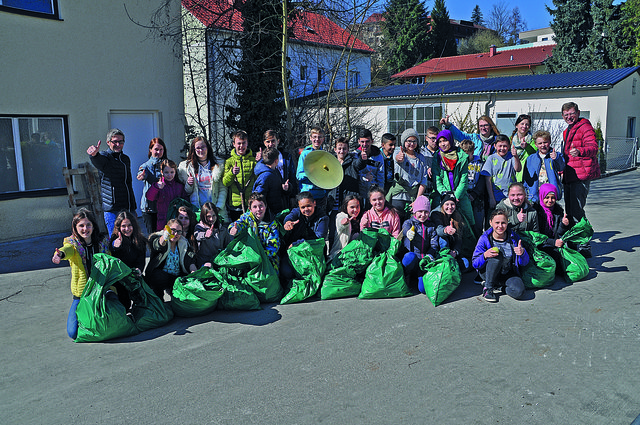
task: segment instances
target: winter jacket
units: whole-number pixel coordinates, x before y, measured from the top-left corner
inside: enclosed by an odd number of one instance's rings
[[[573,183],[579,181],[589,181],[599,177],[601,172],[597,157],[598,153],[598,144],[596,140],[595,132],[589,120],[581,117],[576,123],[568,127],[563,131],[564,150],[564,154],[566,165],[563,175],[563,183]],[[579,157],[573,157],[569,153],[575,147],[579,152]]]
[[[360,227],[361,231],[367,228],[372,228],[376,229],[383,228],[389,232],[394,237],[398,238],[401,232],[401,225],[399,215],[394,211],[386,207],[385,207],[381,213],[378,213],[372,208],[366,211],[361,218]]]
[[[241,192],[244,198],[245,208],[247,207],[246,203],[251,193],[255,179],[254,170],[256,163],[255,157],[251,150],[247,150],[244,156],[240,156],[236,154],[235,149],[233,149],[230,158],[226,160],[224,173],[222,181],[226,187],[230,187],[230,191],[228,197],[228,205],[235,209],[243,209]],[[232,170],[237,163],[240,171],[237,175],[233,175]]]
[[[423,223],[412,216],[402,224],[402,229],[404,246],[408,252],[412,252],[418,255],[422,258],[427,255],[429,255],[434,258],[439,251],[440,247],[440,242],[436,230],[435,223],[429,219]],[[408,240],[407,233],[413,226],[415,233],[413,240]]]
[[[505,198],[497,204],[496,209],[501,209],[507,212],[508,216],[508,221],[510,230],[515,232],[530,231],[539,232],[539,226],[537,212],[529,202],[526,199],[522,207],[517,209],[513,206],[508,198]],[[524,222],[519,222],[517,215],[522,208],[526,215]]]
[[[523,166],[523,183],[527,192],[528,199],[531,203],[538,201],[539,179],[539,175],[542,165],[542,160],[537,152],[529,156]],[[558,200],[562,199],[562,185],[559,173],[565,169],[564,155],[558,153],[555,160],[551,159],[550,154],[547,154],[544,159],[544,163],[549,183],[554,185],[558,192]]]
[[[313,240],[321,238],[327,240],[328,232],[329,217],[324,213],[320,212],[316,209],[311,217],[307,217],[302,215],[299,208],[294,208],[285,218],[283,222],[300,220],[285,236],[286,241],[285,248],[292,243],[304,240]]]
[[[187,196],[184,185],[175,179],[169,181],[165,181],[165,185],[161,190],[158,186],[158,183],[154,183],[148,190],[146,195],[148,200],[157,202],[157,229],[158,231],[163,229],[167,221],[167,214],[172,201],[177,198],[181,198],[186,200]]]
[[[294,197],[298,192],[298,184],[296,176],[296,162],[293,157],[290,153],[285,151],[279,150],[279,151],[282,156],[282,160],[283,164],[279,164],[278,169],[282,168],[282,175],[281,175],[283,183],[289,180],[289,190],[284,193],[285,198],[289,198]],[[286,204],[285,208],[288,207],[288,203],[284,203]]]
[[[402,162],[397,162],[395,159],[402,148],[398,147],[394,151],[393,155],[395,166],[395,183],[391,188],[387,194],[387,200],[399,200],[411,202],[417,196],[417,192],[420,185],[425,186],[425,194],[428,194],[429,184],[428,172],[429,164],[426,158],[419,152],[415,152],[415,158],[410,158],[407,154]]]
[[[157,232],[149,235],[150,254],[150,258],[145,270],[145,275],[149,275],[151,271],[162,267],[168,256],[170,244],[170,241],[165,241],[164,245],[160,244],[160,239],[163,233],[164,232]],[[180,268],[182,275],[187,275],[191,265],[195,265],[195,254],[188,241],[182,236],[178,241],[177,245],[179,257]]]
[[[299,188],[299,192],[309,191],[313,197],[316,201],[327,197],[328,191],[319,187],[315,185],[309,180],[304,171],[304,160],[309,153],[314,151],[313,146],[308,146],[303,149],[300,155],[298,160],[298,164],[296,173],[296,177],[298,181]]]
[[[63,247],[58,249],[63,253],[63,259],[69,261],[71,268],[71,291],[73,296],[77,297],[81,297],[86,285],[87,280],[90,275],[92,264],[92,259],[87,257],[86,246],[81,243],[72,235],[64,239]],[[103,238],[99,243],[96,253],[105,253],[109,254],[109,244],[107,238]]]
[[[162,175],[162,169],[161,165],[162,159],[153,157],[150,157],[145,163],[141,164],[138,170],[138,174],[144,172],[144,185],[140,207],[141,211],[148,213],[157,213],[156,201],[150,201],[146,198],[146,194],[149,188],[152,184],[157,182]]]
[[[279,268],[279,259],[278,252],[281,245],[281,240],[278,225],[275,221],[258,221],[254,215],[249,211],[242,214],[238,220],[230,224],[228,228],[229,230],[234,226],[236,226],[238,233],[250,227],[254,230],[256,234],[259,238],[265,250],[267,256],[277,272]]]
[[[278,170],[272,168],[264,164],[261,159],[255,166],[254,173],[256,176],[256,180],[253,187],[253,192],[261,193],[266,199],[266,203],[269,210],[274,215],[279,213],[285,209],[285,205],[283,201],[282,177]]]
[[[453,191],[455,197],[459,200],[467,196],[468,180],[468,165],[469,157],[457,147],[452,148],[458,151],[458,159],[452,172],[449,172],[444,169],[441,157],[441,153],[439,150],[434,156],[434,161],[432,169],[436,176],[436,189],[441,194],[448,191]]]
[[[384,157],[379,147],[372,145],[370,148],[370,154],[367,160],[362,160],[361,153],[361,148],[354,152],[355,157],[354,166],[355,170],[359,173],[359,192],[362,197],[366,199],[370,187],[374,185],[384,188],[385,182]],[[369,181],[366,180],[369,173],[374,177]]]
[[[486,258],[483,256],[486,251],[494,246],[494,240],[492,236],[493,232],[493,228],[489,228],[480,236],[472,257],[472,266],[479,271],[484,271],[486,264]],[[526,266],[529,261],[529,256],[525,249],[523,254],[519,256],[514,253],[513,258],[513,271],[519,276],[521,275],[520,268]],[[517,246],[520,239],[516,233],[510,232],[509,238],[514,247]]]
[[[90,157],[92,164],[98,169],[101,181],[101,194],[103,210],[106,212],[112,212],[117,213],[124,210],[131,211],[136,211],[136,205],[135,197],[132,186],[132,181],[131,166],[129,157],[121,152],[117,153],[109,149]]]
[[[178,167],[178,176],[180,181],[184,183],[186,192],[190,197],[189,201],[199,209],[200,209],[205,202],[210,201],[218,208],[218,216],[225,222],[229,221],[226,209],[227,192],[227,188],[222,182],[225,166],[225,161],[220,158],[216,158],[216,162],[211,169],[211,187],[208,199],[200,199],[200,194],[198,184],[198,172],[194,170],[193,164],[186,160],[181,162]],[[191,186],[187,182],[190,176],[194,178],[194,182]],[[198,163],[198,168],[202,167]]]
[[[446,128],[451,131],[456,141],[461,141],[467,139],[471,140],[475,144],[474,154],[480,156],[484,161],[487,156],[495,152],[495,135],[488,139],[483,141],[482,137],[476,133],[467,133],[460,130],[453,124],[449,124]]]
[[[199,268],[208,262],[212,262],[215,257],[230,243],[232,239],[226,228],[219,229],[214,228],[210,236],[206,238],[207,227],[201,223],[198,223],[195,227],[194,236],[197,245],[196,256],[196,266]]]
[[[119,259],[132,269],[136,268],[141,271],[144,270],[146,259],[146,245],[139,247],[132,243],[131,239],[123,236],[120,247],[116,247],[112,244],[117,237],[116,235],[112,235],[110,242],[110,250],[112,256]]]
[[[553,223],[551,227],[549,227],[545,211],[539,203],[534,203],[533,206],[536,209],[539,223],[539,232],[549,237],[542,247],[549,248],[555,247],[555,241],[561,238],[562,235],[573,226],[573,221],[572,217],[568,217],[569,221],[569,225],[565,226],[562,222],[564,215],[564,210],[560,205],[556,203],[552,211]]]

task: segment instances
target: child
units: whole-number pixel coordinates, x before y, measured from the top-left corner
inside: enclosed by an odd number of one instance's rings
[[[495,148],[496,152],[488,156],[484,164],[481,174],[485,177],[490,209],[495,208],[497,203],[506,197],[509,185],[516,182],[516,172],[520,171],[522,167],[515,148],[511,146],[511,142],[506,135],[501,134],[496,137]]]
[[[135,216],[126,210],[117,215],[114,225],[114,229],[110,239],[110,247],[111,255],[121,260],[139,275],[141,275],[145,265],[146,259],[146,239],[141,231]]]
[[[524,165],[523,176],[523,182],[528,194],[528,198],[532,203],[538,201],[538,190],[539,186],[546,183],[550,183],[556,187],[556,196],[559,201],[562,197],[562,185],[559,173],[563,171],[565,167],[564,156],[556,152],[551,146],[551,136],[549,132],[541,130],[534,134],[535,145],[538,150],[536,154],[528,156]]]
[[[178,167],[178,174],[179,178],[185,185],[185,191],[190,196],[189,200],[198,210],[207,202],[211,202],[217,207],[220,212],[220,217],[222,221],[228,221],[226,210],[227,188],[222,182],[225,165],[224,159],[216,157],[209,142],[202,137],[198,136],[190,141],[187,159],[181,162]]]
[[[279,260],[278,252],[280,248],[280,236],[276,222],[265,220],[267,212],[267,206],[264,195],[257,193],[252,193],[249,199],[249,210],[240,216],[238,220],[230,224],[229,229],[229,234],[233,237],[248,227],[252,227],[255,231],[260,240],[273,267],[278,273],[279,267]]]
[[[432,219],[436,226],[436,231],[441,240],[443,247],[448,247],[452,256],[458,260],[462,271],[468,270],[470,266],[469,258],[472,253],[475,246],[476,239],[465,222],[464,218],[457,209],[456,199],[452,192],[446,192],[442,194],[440,207],[432,213]]]
[[[419,270],[419,266],[420,260],[426,256],[433,261],[440,248],[440,243],[436,231],[435,225],[430,219],[430,202],[428,198],[421,194],[412,204],[413,216],[405,222],[402,227],[402,233],[404,236],[404,245],[408,252],[403,256],[402,263],[408,275],[416,275]],[[418,281],[418,289],[424,294],[424,287],[421,276]]]
[[[285,218],[284,228],[287,232],[286,237],[287,244],[284,245],[288,248],[291,244],[301,242],[304,240],[313,240],[321,238],[327,239],[328,233],[328,223],[329,219],[325,212],[317,208],[317,203],[310,192],[301,192],[297,197],[298,207],[293,209]]]
[[[264,197],[271,213],[274,217],[285,209],[285,205],[283,201],[283,194],[289,190],[289,181],[283,183],[281,175],[277,169],[279,162],[279,151],[274,148],[269,148],[261,154],[261,159],[256,165],[254,172],[256,176],[256,180],[253,187],[253,192],[261,193]]]
[[[289,184],[288,189],[283,195],[284,208],[291,208],[292,201],[295,201],[295,196],[298,189],[298,183],[296,177],[296,162],[292,155],[288,152],[279,148],[280,141],[277,133],[275,130],[269,129],[263,134],[263,144],[267,149],[274,148],[278,150],[279,156],[277,169],[281,175],[282,181]],[[256,161],[260,161],[262,154],[262,148],[256,155]]]
[[[157,227],[157,212],[156,203],[146,199],[146,194],[151,185],[157,182],[162,175],[162,169],[161,164],[162,160],[167,159],[166,146],[163,140],[159,138],[152,138],[149,144],[148,161],[140,165],[137,175],[137,180],[144,181],[144,185],[140,208],[147,233],[149,234],[155,231]]]
[[[191,247],[187,241],[183,236],[184,232],[183,227],[177,219],[170,219],[166,225],[170,228],[152,234],[149,238],[149,243],[151,251],[149,262],[145,270],[145,274],[144,278],[146,282],[158,297],[163,298],[165,289],[171,297],[174,282],[177,277],[184,276],[197,270],[195,262],[195,255]]]
[[[388,193],[390,189],[394,182],[394,161],[393,154],[395,150],[396,144],[396,138],[393,134],[389,133],[383,134],[381,139],[382,147],[382,154],[384,162],[384,187],[385,193]]]
[[[199,222],[195,227],[194,235],[196,243],[196,267],[201,268],[202,266],[211,267],[212,261],[230,242],[231,238],[227,230],[221,227],[221,221],[219,216],[217,207],[210,202],[207,202],[202,205]]]
[[[501,290],[514,299],[520,299],[524,293],[524,283],[521,278],[520,268],[526,266],[529,261],[529,256],[522,246],[522,242],[516,234],[508,229],[507,213],[503,210],[497,209],[490,214],[490,228],[481,235],[473,254],[473,267],[477,269],[484,282],[484,287],[482,297],[485,301],[497,303],[498,299],[493,290]]]
[[[539,195],[539,203],[535,203],[534,207],[537,211],[540,232],[548,237],[547,241],[543,244],[542,249],[553,257],[558,265],[563,264],[558,248],[562,247],[564,243],[561,237],[568,230],[572,227],[572,221],[557,202],[558,194],[558,190],[553,184],[545,183],[540,186]],[[561,271],[560,266],[555,269]]]
[[[484,212],[485,208],[484,201],[484,194],[486,190],[486,185],[483,177],[481,185],[479,184],[481,172],[484,163],[480,157],[474,154],[475,146],[471,140],[467,139],[460,142],[460,148],[466,153],[469,158],[468,171],[468,183],[467,194],[472,205],[475,223],[473,227],[473,233],[479,236],[482,232],[482,225],[484,221]]]
[[[182,235],[192,247],[195,247],[197,244],[195,240],[195,227],[197,224],[197,219],[196,215],[192,210],[192,209],[186,206],[179,206],[176,218],[180,223],[184,230]]]
[[[362,202],[359,195],[350,194],[345,197],[340,210],[335,219],[336,235],[329,256],[329,261],[342,250],[359,232],[359,224]]]
[[[339,186],[330,192],[329,200],[334,199],[331,205],[332,209],[329,215],[329,246],[333,246],[336,232],[336,217],[340,210],[345,198],[350,195],[359,195],[359,172],[355,170],[354,165],[356,161],[356,157],[354,153],[349,153],[349,143],[347,137],[339,137],[335,143],[334,150],[335,154],[343,169],[343,179]]]
[[[389,232],[394,237],[401,240],[402,236],[401,229],[400,218],[394,207],[389,208],[386,204],[384,191],[379,186],[372,186],[369,191],[368,196],[369,201],[372,207],[364,213],[360,223],[360,229],[371,228],[378,229],[383,228]]]
[[[472,206],[467,193],[468,183],[468,164],[469,158],[466,154],[461,152],[459,148],[454,146],[453,135],[449,130],[443,130],[437,135],[437,140],[439,149],[434,159],[433,169],[436,176],[436,188],[439,193],[452,192],[455,197],[460,212],[468,222],[470,226],[474,226],[475,220]]]
[[[252,152],[248,147],[248,136],[246,132],[242,130],[238,130],[232,135],[233,147],[230,157],[225,161],[225,169],[222,182],[225,186],[231,188],[228,197],[229,220],[233,221],[237,220],[241,214],[245,212],[247,207],[247,200],[251,193],[255,179],[254,170],[256,162]]]
[[[362,197],[366,196],[370,187],[376,185],[383,188],[385,183],[384,166],[384,158],[379,147],[373,145],[373,139],[371,131],[367,128],[358,130],[357,139],[360,148],[355,152],[356,157],[356,161],[354,165],[355,169],[359,172],[359,192]]]
[[[425,194],[428,182],[428,165],[426,159],[419,151],[419,138],[418,134],[414,129],[410,128],[405,130],[401,136],[401,146],[395,149],[394,159],[396,163],[395,168],[396,181],[387,195],[387,199],[400,215],[400,219],[406,217],[406,211],[410,203],[417,197]]]
[[[162,161],[162,176],[159,181],[150,186],[146,196],[148,200],[157,202],[157,223],[156,230],[158,231],[163,229],[167,221],[167,215],[171,201],[177,198],[187,199],[187,195],[183,184],[176,180],[177,166],[173,161],[167,159]]]
[[[326,214],[327,208],[327,199],[328,191],[315,185],[309,180],[304,171],[304,160],[309,153],[315,150],[323,150],[324,136],[323,130],[318,127],[313,127],[310,131],[309,138],[311,145],[303,149],[299,157],[296,175],[298,182],[300,192],[310,192],[316,203],[316,208],[322,211]]]
[[[420,151],[423,155],[428,168],[427,175],[428,173],[428,183],[425,191],[431,195],[429,195],[432,205],[439,205],[440,203],[439,193],[436,189],[436,177],[433,171],[433,158],[436,154],[438,150],[437,137],[440,131],[439,127],[431,126],[426,129],[427,131],[425,137],[425,144],[420,149]]]
[[[74,215],[72,222],[72,235],[64,239],[63,247],[55,250],[52,259],[53,264],[59,264],[62,259],[69,261],[71,268],[71,290],[73,299],[67,321],[67,332],[70,338],[76,339],[78,330],[78,324],[76,310],[92,268],[93,258],[94,253],[109,253],[108,244],[108,239],[100,234],[96,219],[89,210],[82,208]]]
[[[520,183],[513,183],[509,186],[508,193],[508,198],[503,199],[496,208],[504,211],[507,215],[510,228],[513,232],[532,231],[539,232],[538,218],[535,208],[528,202],[524,186]]]

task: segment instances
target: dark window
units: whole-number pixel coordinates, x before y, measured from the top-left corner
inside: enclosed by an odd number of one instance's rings
[[[57,0],[0,0],[0,11],[4,11],[24,14],[41,17],[54,18],[59,19],[59,14]]]

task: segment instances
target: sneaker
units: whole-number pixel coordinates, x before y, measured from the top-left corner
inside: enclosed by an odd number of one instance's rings
[[[476,284],[484,286],[485,281],[481,278],[479,274],[477,274],[473,281]]]
[[[493,289],[484,288],[483,291],[482,297],[485,301],[489,302],[494,303],[498,301],[498,299],[496,295],[493,290]]]

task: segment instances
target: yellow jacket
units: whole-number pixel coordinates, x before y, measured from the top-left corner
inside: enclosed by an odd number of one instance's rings
[[[63,259],[69,261],[71,268],[71,291],[74,296],[81,297],[90,272],[87,261],[85,248],[79,243],[77,241],[75,237],[71,236],[64,239],[63,247],[58,249],[64,254]],[[97,252],[109,254],[107,239],[103,239],[99,244]]]

